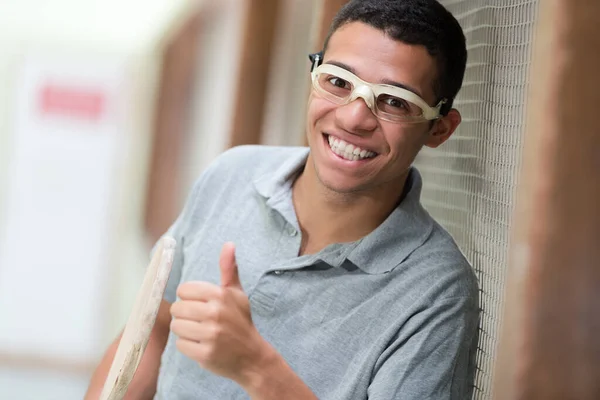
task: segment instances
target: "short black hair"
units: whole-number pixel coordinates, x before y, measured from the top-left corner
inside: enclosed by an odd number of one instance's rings
[[[443,99],[448,100],[443,106],[441,112],[444,116],[452,107],[452,103],[462,85],[467,59],[466,40],[460,24],[450,12],[436,0],[351,0],[343,6],[334,18],[324,44],[323,51],[325,52],[332,34],[345,24],[353,22],[362,22],[380,30],[393,39],[412,45],[421,45],[425,47],[430,55],[436,60],[438,75],[433,88],[439,101]]]

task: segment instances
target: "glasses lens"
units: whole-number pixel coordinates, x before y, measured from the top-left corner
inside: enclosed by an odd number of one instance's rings
[[[377,108],[380,113],[399,119],[407,118],[409,119],[420,116],[424,113],[421,108],[415,104],[405,99],[388,94],[380,94],[377,98]]]
[[[320,73],[316,79],[316,83],[319,89],[327,94],[329,97],[341,102],[345,101],[351,94],[353,89],[353,85],[348,81],[334,74],[330,73]]]
[[[421,107],[402,96],[402,90],[387,90],[384,85],[372,85],[364,82],[364,84],[371,88],[376,96],[376,106],[371,108],[379,118],[390,121],[415,121],[423,119],[423,111]],[[352,97],[353,92],[356,88],[355,85],[359,79],[352,79],[353,75],[347,71],[341,69],[338,74],[336,66],[326,65],[318,68],[313,76],[313,83],[315,90],[328,100],[341,105],[347,103]],[[369,105],[371,100],[365,100]],[[361,92],[361,97],[365,94]]]

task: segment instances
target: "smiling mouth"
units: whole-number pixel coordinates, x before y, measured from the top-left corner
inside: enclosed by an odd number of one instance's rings
[[[348,143],[343,140],[334,137],[328,134],[325,134],[327,142],[333,153],[346,160],[351,161],[357,161],[369,159],[375,157],[377,153],[370,151]]]

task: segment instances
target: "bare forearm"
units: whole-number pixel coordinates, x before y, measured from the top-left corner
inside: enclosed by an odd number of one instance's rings
[[[132,381],[130,384],[124,400],[149,400],[153,399],[156,392],[157,383],[162,353],[163,353],[167,337],[154,334],[151,336],[145,351]]]
[[[121,333],[106,351],[102,359],[93,374],[86,394],[84,400],[97,400],[100,396],[102,389],[120,341],[122,335]]]
[[[152,399],[155,393],[161,358],[163,352],[169,335],[169,326],[171,318],[169,313],[170,303],[163,300],[158,311],[158,314],[147,345],[139,365],[131,383],[130,383],[124,400],[141,400]],[[92,378],[85,400],[97,400],[100,395],[120,341],[122,335],[119,335],[106,352],[101,362],[97,368]]]
[[[166,338],[153,334],[150,338],[137,370],[132,381],[129,386],[124,400],[151,400],[155,394],[161,355],[165,345]],[[111,345],[96,370],[92,378],[85,400],[96,400],[99,398],[117,349],[120,338],[120,336]]]

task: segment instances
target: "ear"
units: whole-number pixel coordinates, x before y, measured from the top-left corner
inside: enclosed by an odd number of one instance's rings
[[[436,121],[430,130],[428,139],[424,145],[435,149],[449,139],[461,122],[461,116],[457,109],[451,109],[446,116],[444,116]]]

